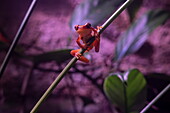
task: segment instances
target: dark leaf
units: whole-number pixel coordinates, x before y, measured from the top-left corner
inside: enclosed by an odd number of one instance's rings
[[[146,79],[151,80],[152,80],[155,79],[153,80],[157,79],[161,81],[169,82],[170,84],[170,76],[162,73],[152,73],[147,75],[146,74]]]
[[[117,9],[125,0],[85,0],[85,1],[79,4],[75,9],[72,16],[70,21],[70,25],[71,29],[73,29],[75,25],[83,25],[88,22],[92,24],[94,26],[98,25],[100,23],[106,18],[111,15],[111,13]]]
[[[134,69],[127,72],[122,75],[117,74],[107,77],[104,82],[104,90],[107,96],[111,102],[122,110],[122,112],[123,112],[127,111],[128,113],[131,112],[139,112],[143,107],[145,103],[146,99],[146,81],[142,73],[135,69]]]
[[[41,54],[34,56],[33,57],[33,62],[36,64],[47,62],[52,61],[56,61],[57,63],[61,63],[73,57],[70,55],[70,53],[71,49],[64,49],[60,50],[52,51]]]
[[[134,0],[129,6],[128,8],[127,6],[128,15],[129,13],[130,22],[132,22],[135,17],[136,14],[143,2],[143,0]]]
[[[133,24],[132,25],[121,37],[116,46],[115,55],[114,61],[115,60],[120,60],[127,55],[128,55],[137,51],[144,43],[147,39],[149,34],[150,33],[158,26],[166,22],[167,18],[168,20],[170,16],[170,13],[166,11],[160,10],[153,10],[155,11],[150,11],[144,15]]]

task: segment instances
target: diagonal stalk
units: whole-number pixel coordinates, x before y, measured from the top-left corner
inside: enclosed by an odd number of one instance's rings
[[[1,78],[5,70],[10,58],[11,57],[14,50],[21,36],[28,21],[31,15],[36,4],[37,0],[32,0],[32,2],[23,20],[17,32],[11,45],[5,57],[5,59],[4,59],[0,68],[0,78]]]
[[[170,84],[169,84],[155,97],[143,110],[139,113],[145,113],[157,100],[170,89]]]
[[[78,58],[74,57],[73,58],[67,65],[63,70],[57,77],[54,81],[46,91],[40,99],[33,108],[30,113],[36,113],[38,109],[43,102],[51,93],[58,84],[62,79],[65,75],[75,63],[76,63],[77,59]],[[97,32],[100,34],[112,23],[114,19],[118,17],[121,12],[127,8],[127,6],[134,0],[127,0],[116,12],[112,14],[112,15],[102,26],[102,28]],[[87,49],[81,49],[80,53],[83,54],[86,50]],[[94,42],[92,41],[94,40],[90,41],[90,43]]]

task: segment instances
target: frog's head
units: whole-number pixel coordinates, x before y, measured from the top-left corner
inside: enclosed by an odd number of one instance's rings
[[[85,25],[75,25],[75,27],[74,27],[77,33],[82,36],[85,36],[91,33],[92,30],[91,25],[90,23],[86,23]]]

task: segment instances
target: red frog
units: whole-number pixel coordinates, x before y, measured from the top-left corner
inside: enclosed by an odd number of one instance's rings
[[[95,47],[95,51],[98,52],[99,52],[100,40],[100,36],[98,32],[97,31],[102,27],[97,27],[97,29],[93,28],[90,23],[86,23],[85,25],[76,25],[75,28],[76,31],[79,35],[77,40],[76,41],[80,48],[85,49],[87,50],[84,52],[87,52],[93,48],[94,47]],[[78,50],[73,50],[69,53],[72,53],[70,54],[74,56],[79,60],[86,63],[89,63],[89,60],[80,53],[79,54],[80,50],[81,49],[76,49]],[[94,39],[95,40],[91,43],[90,41],[93,37]],[[82,40],[83,44],[80,43],[80,40]]]

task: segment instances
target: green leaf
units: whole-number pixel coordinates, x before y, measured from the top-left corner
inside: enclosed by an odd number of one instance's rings
[[[128,55],[137,51],[144,43],[147,39],[149,34],[158,26],[166,22],[167,18],[168,20],[170,16],[170,13],[166,11],[160,10],[154,10],[150,11],[144,15],[134,23],[132,25],[121,37],[116,46],[115,55],[115,56],[114,60],[118,61],[120,60],[127,55]]]
[[[143,0],[134,0],[129,6],[128,8],[127,6],[128,15],[129,13],[130,22],[132,22],[135,17],[136,14],[143,2]]]
[[[113,75],[106,78],[104,82],[104,90],[107,96],[111,102],[115,105],[120,108],[121,111],[126,113],[133,112],[139,112],[143,107],[145,103],[146,99],[146,81],[144,77],[141,72],[136,69],[134,69],[129,71],[128,71],[122,75],[118,74]]]
[[[146,99],[146,81],[142,73],[135,69],[130,71],[129,70],[127,84],[128,85],[126,91],[127,91],[128,107],[130,111],[138,111],[142,109],[144,107]]]
[[[73,57],[70,55],[70,53],[71,49],[60,49],[62,50],[51,51],[41,54],[33,56],[33,62],[36,64],[38,64],[51,61],[56,61],[57,63],[61,63]]]
[[[119,7],[117,6],[119,6],[126,0],[86,0],[78,5],[77,6],[74,11],[70,21],[70,25],[71,29],[73,29],[75,25],[83,25],[88,22],[92,24],[93,26],[97,26],[100,23],[106,18],[108,18],[108,16],[110,16],[113,12],[114,11]]]

